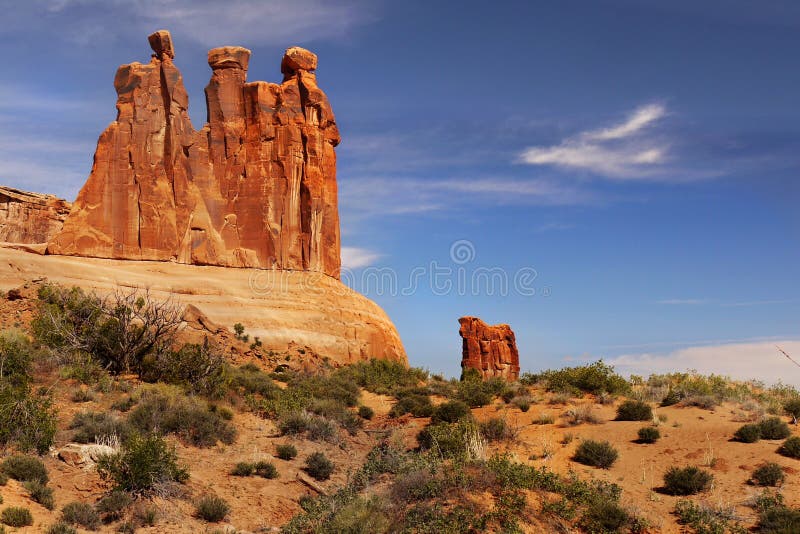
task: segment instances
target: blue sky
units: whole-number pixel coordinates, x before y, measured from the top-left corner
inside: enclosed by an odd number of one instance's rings
[[[381,304],[399,328],[412,364],[453,376],[459,373],[458,317],[467,314],[513,325],[525,371],[604,357],[630,372],[696,369],[800,384],[800,370],[776,352],[777,343],[800,359],[800,180],[800,4],[790,0],[661,1],[631,0],[532,2],[393,2],[125,0],[52,0],[6,5],[0,31],[4,62],[0,75],[0,183],[73,198],[89,173],[96,137],[115,116],[113,76],[118,64],[149,60],[148,33],[164,27],[172,32],[196,128],[205,121],[203,89],[210,75],[204,52],[217,45],[244,45],[253,51],[248,78],[278,81],[280,56],[287,46],[302,45],[319,54],[318,80],[331,100],[344,140],[337,151],[344,252],[351,283]],[[431,287],[431,272],[449,268],[450,291]]]

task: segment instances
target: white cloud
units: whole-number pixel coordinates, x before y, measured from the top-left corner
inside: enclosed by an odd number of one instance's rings
[[[606,360],[623,374],[635,374],[647,376],[652,373],[682,372],[689,370],[695,370],[703,374],[717,374],[743,380],[756,379],[770,384],[780,381],[800,387],[800,368],[780,353],[776,347],[780,347],[796,359],[800,361],[800,340],[780,340],[766,342],[732,343],[689,347],[666,353],[643,353],[623,355]]]
[[[361,248],[353,247],[342,247],[341,251],[342,269],[355,269],[369,266],[375,263],[382,255],[378,253]]]
[[[668,159],[668,144],[664,141],[651,138],[649,130],[668,113],[662,104],[650,104],[636,109],[625,121],[607,128],[582,132],[567,138],[557,145],[531,147],[522,152],[519,158],[522,163],[534,165],[547,165],[562,168],[584,170],[611,178],[628,179],[652,176]]]
[[[294,43],[347,36],[353,29],[376,19],[375,5],[362,0],[347,0],[335,3],[320,0],[54,0],[45,3],[45,12],[48,21],[62,22],[69,21],[73,39],[76,43],[95,46],[99,40],[114,38],[107,32],[97,30],[111,26],[140,33],[162,28],[169,29],[181,39],[191,39],[206,46],[278,44],[284,46]],[[29,9],[30,14],[41,20],[43,12]],[[125,20],[124,29],[117,24],[120,20]]]

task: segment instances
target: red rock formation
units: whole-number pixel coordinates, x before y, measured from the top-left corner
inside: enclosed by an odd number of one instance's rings
[[[509,325],[505,324],[490,326],[478,318],[466,316],[459,319],[460,327],[459,333],[462,338],[462,369],[472,368],[480,372],[483,378],[501,377],[511,381],[518,380],[520,370],[519,357],[514,334]]]
[[[66,201],[53,196],[27,192],[7,187],[0,186],[0,242],[5,242],[21,244],[35,244],[46,243],[56,234],[60,231],[70,210],[70,204]]]
[[[134,63],[120,67],[115,78],[118,117],[99,138],[93,169],[62,232],[50,242],[47,253],[125,259],[172,261],[193,264],[319,271],[338,278],[340,265],[340,243],[334,147],[341,141],[330,104],[315,82],[316,55],[302,48],[288,48],[281,64],[283,83],[246,82],[250,51],[240,47],[216,47],[207,54],[212,73],[206,92],[208,123],[196,132],[188,116],[188,99],[180,73],[173,63],[174,51],[170,34],[162,30],[148,37],[155,54],[149,64]]]

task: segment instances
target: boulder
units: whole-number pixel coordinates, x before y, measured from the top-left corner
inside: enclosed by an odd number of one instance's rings
[[[476,369],[484,379],[500,377],[510,381],[518,380],[520,368],[518,351],[516,345],[515,335],[509,325],[503,324],[490,326],[477,317],[466,316],[459,319],[460,328],[459,333],[462,339],[462,369]]]

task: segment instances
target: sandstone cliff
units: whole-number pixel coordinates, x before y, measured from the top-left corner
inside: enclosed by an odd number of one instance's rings
[[[214,48],[207,55],[212,74],[205,91],[209,122],[196,132],[188,116],[188,98],[180,72],[173,62],[175,52],[169,32],[161,30],[148,37],[154,53],[148,65],[136,62],[119,67],[114,82],[117,95],[117,119],[100,135],[91,172],[62,231],[49,244],[47,253],[121,259],[170,261],[190,264],[318,271],[338,278],[340,265],[340,242],[334,148],[340,140],[331,106],[316,81],[317,56],[296,46],[287,50],[281,64],[283,83],[246,82],[250,51],[240,47]]]
[[[462,369],[472,368],[480,372],[483,378],[501,377],[511,381],[518,379],[520,369],[518,352],[514,333],[508,324],[490,326],[477,317],[467,317],[459,318],[460,328],[459,333],[462,338]]]
[[[54,196],[27,192],[7,187],[0,186],[0,242],[6,242],[24,244],[36,244],[47,243],[56,234],[60,231],[70,210],[70,204],[65,201]]]

